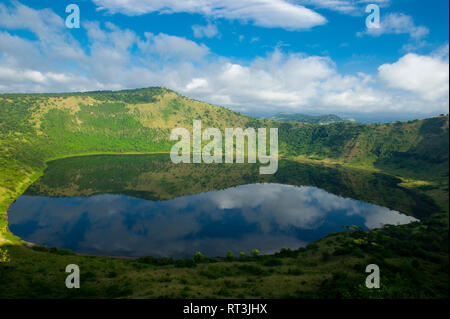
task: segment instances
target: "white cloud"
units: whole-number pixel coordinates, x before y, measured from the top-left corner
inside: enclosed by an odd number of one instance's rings
[[[206,88],[208,86],[208,82],[206,79],[202,78],[193,78],[186,86],[185,88],[187,92],[197,90],[202,88]]]
[[[401,67],[408,55],[402,58],[395,64],[395,70],[388,70],[387,65],[381,66],[379,74],[371,75],[360,73],[353,75],[340,75],[332,60],[324,57],[295,54],[285,54],[278,49],[267,56],[256,59],[248,65],[234,63],[225,59],[209,65],[201,70],[196,70],[193,75],[195,82],[188,77],[177,82],[176,89],[187,95],[213,103],[226,105],[241,111],[254,112],[271,112],[284,111],[326,113],[330,112],[358,114],[383,113],[395,113],[426,114],[448,111],[448,62],[438,62],[438,58],[431,56],[423,56],[417,61],[413,61],[417,66],[416,74],[427,73],[424,79],[427,83],[411,87],[407,85],[401,85],[402,76],[395,78],[398,63]],[[388,84],[388,89],[382,89],[383,84]],[[415,66],[408,65],[406,69],[414,69]],[[409,74],[404,74],[404,77],[414,77]],[[427,63],[431,58],[435,63]]]
[[[17,92],[49,92],[51,87],[52,91],[69,92],[84,91],[87,87],[91,90],[99,90],[106,89],[104,85],[93,79],[89,79],[85,77],[68,73],[41,72],[41,71],[30,69],[8,68],[10,67],[0,65],[0,86],[2,92],[16,93]]]
[[[79,44],[71,35],[64,26],[64,20],[49,9],[37,10],[33,9],[13,1],[14,5],[8,7],[0,3],[0,27],[17,30],[28,30],[36,35],[39,40],[40,48],[47,56],[57,62],[61,59],[70,58],[74,60],[83,58],[84,54]]]
[[[210,101],[218,101],[245,111],[257,110],[261,111],[274,112],[280,109],[294,111],[318,112],[337,111],[352,111],[359,112],[376,111],[379,106],[379,98],[366,88],[359,77],[348,76],[344,77],[338,74],[333,63],[330,59],[319,57],[311,57],[294,54],[286,55],[279,51],[275,51],[267,57],[257,59],[248,66],[228,62],[217,67],[216,71],[212,72],[207,80],[209,92],[202,89],[200,93],[204,98]]]
[[[50,9],[36,10],[33,9],[16,2],[13,6],[8,7],[5,5],[0,3],[0,26],[2,26],[11,29],[25,29],[32,30],[37,35],[44,38],[53,33],[56,29],[60,28],[64,25],[64,21]]]
[[[65,34],[66,30],[63,24],[55,23],[56,18],[40,25],[39,40],[34,41],[12,35],[6,31],[0,31],[0,92],[50,92],[116,89],[156,86],[164,86],[194,98],[248,112],[273,112],[284,111],[326,113],[393,113],[426,114],[448,112],[448,45],[427,56],[409,54],[393,63],[380,66],[378,74],[365,74],[343,75],[339,73],[336,65],[330,58],[296,53],[285,53],[280,49],[275,49],[266,55],[245,63],[215,55],[205,45],[183,38],[162,33],[158,34],[148,33],[141,37],[131,30],[122,29],[110,23],[102,24],[84,21],[82,27],[87,31],[88,45],[85,53],[77,41]],[[5,28],[16,28],[19,24],[11,18],[20,19],[43,14],[38,10],[24,9],[25,15],[16,10],[0,6],[0,16],[4,18],[0,24]],[[72,48],[76,54],[67,56],[62,54],[55,61],[53,48]],[[54,14],[46,11],[47,16]]]
[[[182,12],[202,14],[207,17],[216,18],[222,18],[246,22],[248,21],[257,26],[272,28],[279,27],[291,30],[295,30],[308,29],[315,26],[325,24],[326,20],[323,16],[303,6],[294,4],[289,1],[283,0],[229,0],[225,1],[215,0],[192,0],[188,1],[182,0],[93,0],[101,9],[105,9],[113,13],[121,13],[129,15],[139,15],[154,12],[159,12],[164,14],[168,14]]]
[[[199,38],[204,38],[202,37],[211,38],[218,36],[219,34],[218,30],[216,25],[212,24],[208,24],[204,26],[198,25],[196,25],[192,26],[193,31],[194,33],[194,37]]]
[[[39,66],[43,58],[38,48],[31,42],[27,40],[21,38],[17,36],[13,36],[6,32],[0,31],[0,54],[4,60],[8,62],[7,65],[12,66],[19,66],[27,68],[31,68]]]
[[[317,8],[323,8],[344,13],[353,13],[357,11],[358,9],[357,3],[354,2],[356,1],[338,0],[304,0],[299,2],[306,5],[312,5],[316,7]]]
[[[171,58],[178,58],[186,60],[202,60],[205,56],[209,54],[209,48],[202,44],[200,45],[193,41],[181,37],[173,36],[162,33],[155,35],[151,33],[145,33],[146,40],[139,43],[139,48],[145,52],[156,54],[166,59]]]
[[[363,14],[366,6],[370,3],[371,4],[376,4],[382,7],[388,6],[390,4],[390,0],[297,0],[296,3],[311,6],[318,8],[326,9],[339,12],[345,14],[359,15]]]
[[[388,86],[392,88],[405,90],[417,94],[426,100],[435,101],[442,99],[448,100],[449,96],[449,60],[439,56],[425,56],[409,53],[394,63],[381,65],[379,68],[379,76],[386,82]]]
[[[412,18],[412,17],[406,15],[401,13],[389,13],[389,14],[382,16],[380,20],[380,28],[369,28],[362,32],[358,32],[357,35],[361,36],[365,34],[373,36],[379,36],[383,34],[409,34],[411,38],[417,40],[422,38],[427,35],[429,31],[426,27],[422,26],[416,26]]]
[[[37,83],[43,83],[45,80],[45,78],[41,72],[31,70],[27,70],[17,71],[19,70],[4,67],[0,67],[0,79],[2,79],[11,82],[18,82],[29,81]]]

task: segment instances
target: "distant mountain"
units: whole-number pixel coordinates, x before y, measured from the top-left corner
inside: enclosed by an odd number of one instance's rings
[[[316,116],[298,113],[278,113],[270,117],[270,119],[280,121],[303,122],[311,123],[316,124],[321,124],[344,123],[351,123],[356,121],[353,119],[343,119],[338,116],[333,114],[323,115],[318,115]]]

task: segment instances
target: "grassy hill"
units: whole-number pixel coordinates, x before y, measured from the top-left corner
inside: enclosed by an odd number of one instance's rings
[[[280,121],[300,122],[304,122],[316,124],[323,124],[323,125],[342,122],[347,123],[351,123],[355,121],[353,120],[340,118],[339,116],[333,114],[323,115],[318,115],[316,116],[299,113],[278,113],[270,117],[270,119]]]
[[[417,179],[431,178],[440,179],[448,173],[448,115],[425,120],[384,124],[359,124],[337,123],[325,126],[306,123],[286,123],[248,117],[222,107],[216,106],[186,98],[172,91],[160,88],[112,92],[97,92],[66,94],[0,94],[0,189],[0,210],[4,211],[7,204],[41,173],[47,160],[62,157],[82,154],[168,152],[172,144],[168,140],[172,127],[191,127],[193,119],[201,119],[203,127],[279,127],[280,155],[301,159],[317,160],[382,170],[393,173],[402,172],[402,176]]]
[[[402,251],[398,244],[408,245],[411,240],[424,240],[411,249],[420,251],[429,249],[437,251],[432,257],[427,255],[407,257],[407,263],[418,258],[429,268],[426,273],[435,272],[433,278],[424,277],[423,281],[438,282],[447,269],[436,268],[430,258],[437,263],[442,262],[438,254],[449,256],[441,244],[448,243],[448,174],[449,124],[448,115],[422,120],[383,124],[334,123],[328,125],[294,122],[281,122],[245,116],[225,108],[189,99],[162,87],[137,90],[58,94],[0,94],[0,244],[20,244],[19,240],[7,231],[6,209],[31,184],[41,175],[49,160],[80,155],[168,152],[172,144],[169,140],[170,130],[175,127],[191,127],[193,119],[201,119],[203,127],[279,127],[279,155],[297,163],[306,163],[334,168],[346,167],[364,172],[382,172],[396,177],[404,187],[432,199],[441,208],[430,220],[414,225],[391,229],[383,233],[378,233],[379,241],[395,254]],[[45,251],[36,252],[17,245],[12,251],[18,260],[27,263],[34,258],[34,262],[65,257]],[[321,249],[295,253],[297,257],[307,255],[311,263],[317,262],[327,250],[320,244]],[[120,262],[105,261],[115,267],[124,267],[130,272],[142,266]],[[328,245],[336,249],[354,238],[344,234],[341,240]],[[398,238],[394,248],[385,241],[385,236]],[[433,287],[422,291],[433,291],[429,295],[436,295],[446,289]],[[163,271],[172,271],[173,264],[168,263]],[[340,276],[334,279],[333,284],[342,285]],[[323,268],[328,271],[334,267],[329,263]],[[430,236],[434,236],[431,242],[437,243],[430,249]],[[415,229],[412,233],[404,232],[408,228]],[[20,261],[15,270],[19,275],[20,266]],[[244,274],[237,265],[236,273]],[[140,296],[139,293],[118,295]],[[95,263],[103,263],[103,259],[96,259]],[[440,234],[429,234],[432,229]],[[370,235],[356,233],[361,237]],[[331,263],[338,262],[331,257]],[[286,267],[286,273],[292,268]]]

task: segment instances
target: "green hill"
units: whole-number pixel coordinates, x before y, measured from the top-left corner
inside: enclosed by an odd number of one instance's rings
[[[229,127],[277,127],[279,131],[279,152],[293,167],[283,178],[289,183],[296,184],[295,164],[321,166],[324,172],[331,172],[328,168],[338,169],[338,176],[325,174],[322,181],[310,176],[300,177],[312,185],[318,185],[339,194],[349,194],[341,185],[363,184],[365,198],[369,201],[381,201],[370,194],[373,189],[384,189],[369,174],[385,173],[385,181],[402,187],[402,193],[385,194],[384,200],[401,206],[408,205],[399,199],[410,191],[421,194],[429,207],[439,206],[435,213],[424,217],[420,223],[369,232],[344,233],[321,240],[295,252],[280,252],[279,257],[286,257],[282,268],[278,268],[275,282],[293,282],[292,287],[273,287],[268,280],[264,292],[245,294],[254,297],[317,297],[331,293],[370,298],[352,285],[356,282],[338,274],[329,277],[330,272],[348,261],[346,272],[350,274],[363,264],[374,260],[385,267],[383,271],[390,274],[391,286],[379,296],[394,298],[448,295],[448,283],[441,279],[448,278],[448,199],[449,129],[448,115],[422,120],[381,124],[335,123],[324,125],[301,122],[285,122],[246,116],[227,109],[187,98],[164,88],[149,88],[137,90],[57,94],[0,94],[0,245],[13,244],[14,267],[0,269],[0,287],[9,287],[0,293],[4,297],[59,296],[73,297],[70,293],[48,283],[43,278],[35,284],[24,281],[21,274],[38,272],[34,265],[44,265],[62,277],[57,268],[69,259],[76,263],[93,263],[93,277],[102,278],[96,286],[92,286],[80,296],[87,297],[147,296],[142,287],[129,294],[131,286],[116,288],[102,271],[106,264],[111,273],[118,267],[139,286],[146,279],[136,269],[143,269],[161,285],[166,285],[164,274],[182,275],[200,282],[234,275],[238,276],[264,273],[270,279],[272,259],[243,259],[250,264],[220,262],[199,266],[198,270],[179,270],[173,260],[168,262],[147,259],[142,263],[123,260],[114,261],[103,258],[85,259],[81,256],[60,256],[63,252],[41,248],[33,250],[21,246],[22,242],[7,231],[7,207],[42,175],[47,162],[53,159],[92,154],[112,154],[169,152],[172,144],[169,139],[171,129],[177,127],[191,127],[193,119],[201,119],[203,127],[216,127],[222,129]],[[177,290],[178,282],[172,282],[170,288],[174,297],[198,296],[196,288],[202,297],[219,296],[239,297],[239,294],[221,294],[196,286],[193,291],[181,293]],[[316,291],[310,295],[296,294],[301,281],[309,291]],[[246,180],[237,170],[230,183],[240,183]],[[298,258],[305,261],[301,270],[291,266],[298,262]],[[11,280],[2,282],[1,271],[7,271]],[[400,276],[396,275],[402,269],[412,274]],[[235,284],[231,279],[231,284],[223,283],[225,291]],[[255,291],[251,283],[238,283]],[[375,240],[378,246],[360,244]],[[146,268],[145,264],[157,265],[162,268]],[[417,263],[425,267],[418,274]],[[305,278],[300,275],[306,269],[309,275]],[[333,185],[333,178],[342,182]],[[17,282],[27,289],[21,291]]]
[[[323,124],[323,125],[342,122],[347,123],[351,123],[355,121],[351,119],[344,119],[338,116],[333,114],[323,115],[310,115],[299,113],[289,113],[281,112],[283,113],[278,113],[270,117],[270,119],[278,121],[300,122],[304,122],[316,124]]]

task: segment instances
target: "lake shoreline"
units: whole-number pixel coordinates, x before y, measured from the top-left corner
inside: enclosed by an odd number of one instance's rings
[[[15,244],[22,245],[29,248],[39,246],[39,244],[28,242],[15,235],[9,230],[8,213],[10,206],[14,203],[16,199],[23,195],[26,190],[42,176],[47,168],[47,164],[54,161],[73,158],[91,157],[100,156],[114,156],[135,155],[139,156],[165,154],[170,154],[170,152],[127,152],[123,153],[119,152],[93,152],[91,153],[82,153],[71,155],[66,155],[49,158],[45,161],[43,169],[35,172],[22,183],[20,187],[20,191],[16,192],[16,195],[13,200],[8,203],[6,208],[4,211],[7,223],[6,229],[9,239],[5,239],[1,236],[3,232],[0,232],[0,245],[2,240],[7,244]],[[288,157],[281,155],[279,155],[280,160],[288,160],[300,163],[310,164],[315,166],[319,166],[333,168],[348,168],[348,169],[382,173],[392,176],[396,176],[385,172],[383,172],[378,169],[351,165],[347,163],[336,161],[330,162],[326,160],[318,160],[305,157]],[[75,254],[81,256],[88,256],[105,257],[119,259],[137,259],[142,257],[112,256],[80,253],[72,252]],[[316,240],[320,241],[321,239]]]
[[[124,154],[120,153],[108,154],[101,153],[91,154],[85,154],[81,156],[76,156],[78,155],[61,158],[63,159],[69,159],[67,158],[76,159],[82,157],[90,156],[93,158],[100,156],[121,156],[138,155],[140,156],[162,154],[168,154],[161,152],[157,152],[153,153],[140,153],[134,154],[136,153],[130,154],[131,153]],[[129,256],[123,256],[115,254],[111,255],[107,253],[103,254],[91,254],[87,253],[77,252],[77,254],[84,255],[106,256],[111,257],[121,258],[126,257],[124,258],[129,258]],[[256,184],[274,184],[274,181],[259,181],[261,182],[256,182]],[[210,192],[211,191],[206,190],[201,192],[197,191],[191,193],[196,195],[203,194]],[[38,245],[40,244],[28,242],[29,246]],[[236,184],[238,185],[232,186],[232,188],[244,185],[246,184]],[[55,159],[45,162],[48,163],[59,159]],[[73,161],[65,164],[71,166]],[[355,197],[349,197],[347,199],[352,199],[356,200]],[[103,162],[99,159],[94,162]],[[94,192],[93,196],[94,195],[98,195],[98,192]],[[321,165],[313,165],[314,167],[319,166],[323,166]],[[44,171],[48,168],[47,164]],[[279,185],[283,185],[283,183],[278,183]],[[303,185],[308,186],[308,183]],[[138,257],[131,257],[134,258],[140,258]],[[58,197],[62,195],[57,195]],[[139,196],[135,198],[140,198]],[[252,184],[255,184],[253,181]],[[175,196],[179,197],[180,195]],[[72,195],[68,195],[69,197]],[[85,195],[81,195],[84,197]],[[343,198],[347,198],[344,196]],[[351,169],[354,170],[354,168]],[[118,194],[120,193],[115,193]],[[92,195],[87,195],[90,196]],[[146,255],[141,255],[144,256]]]

